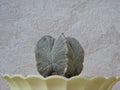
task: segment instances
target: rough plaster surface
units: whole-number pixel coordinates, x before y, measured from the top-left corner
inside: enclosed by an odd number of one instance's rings
[[[85,51],[85,55],[84,68],[81,74],[81,75],[86,76],[95,76],[99,75],[106,76],[120,76],[120,0],[0,0],[0,73],[17,74],[27,75],[30,74],[38,74],[36,68],[36,64],[34,54],[34,49],[35,45],[40,38],[44,35],[48,34],[54,37],[56,37],[61,34],[60,33],[64,32],[66,36],[72,36],[79,40]],[[9,90],[8,86],[5,81],[1,78],[0,79],[0,90]],[[115,86],[113,90],[119,90],[120,86],[120,83]]]

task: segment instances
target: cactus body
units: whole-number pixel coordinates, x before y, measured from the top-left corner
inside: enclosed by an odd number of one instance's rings
[[[84,55],[84,51],[83,49],[77,40],[73,38],[69,37],[65,37],[64,34],[62,34],[57,38],[59,39],[55,39],[50,36],[43,36],[38,42],[35,49],[35,55],[37,63],[37,69],[40,74],[45,77],[55,74],[55,75],[59,75],[64,76],[69,78],[70,77],[78,75],[81,73],[83,66]]]

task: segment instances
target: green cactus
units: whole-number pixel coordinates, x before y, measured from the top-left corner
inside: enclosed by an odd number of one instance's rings
[[[45,77],[52,75],[59,75],[67,77],[67,78],[78,75],[80,74],[83,68],[84,55],[84,51],[83,49],[77,40],[73,38],[69,37],[65,37],[64,34],[62,34],[57,38],[59,39],[55,39],[50,36],[43,36],[38,42],[35,49],[35,54],[37,65],[37,69],[40,74]]]

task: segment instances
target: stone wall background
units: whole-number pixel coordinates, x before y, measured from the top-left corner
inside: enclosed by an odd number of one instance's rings
[[[74,37],[79,40],[85,51],[84,69],[83,70],[81,74],[81,75],[86,76],[96,76],[100,75],[105,76],[120,76],[120,0],[0,0],[0,74],[5,73],[12,75],[13,74],[20,74],[24,75],[33,74],[38,74],[36,68],[36,64],[34,54],[34,49],[37,42],[42,36],[48,34],[54,37],[58,37],[59,34],[63,32],[66,36],[70,36]],[[0,90],[9,90],[9,88],[5,81],[1,78],[0,79]],[[119,90],[120,86],[120,83],[115,86],[113,90]]]

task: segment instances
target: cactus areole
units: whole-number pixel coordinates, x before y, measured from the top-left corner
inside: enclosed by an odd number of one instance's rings
[[[59,75],[69,78],[80,74],[83,68],[84,55],[84,51],[82,47],[78,41],[74,38],[70,37],[65,37],[64,34],[62,34],[56,39],[52,37],[47,35],[42,37],[37,43],[35,50],[35,56],[37,64],[37,69],[40,74],[45,77],[52,75]]]

